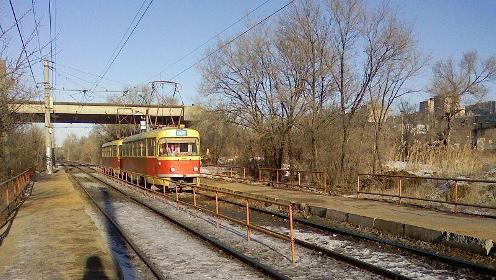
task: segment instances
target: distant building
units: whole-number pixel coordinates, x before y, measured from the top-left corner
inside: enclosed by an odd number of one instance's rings
[[[460,105],[460,101],[459,97],[446,96],[438,95],[427,100],[420,102],[420,106],[419,111],[422,114],[434,114],[437,116],[443,116],[449,112],[453,112],[457,115],[464,115],[464,109]]]
[[[428,98],[430,99],[420,102],[420,106],[419,111],[421,113],[427,114],[428,113],[434,113],[434,98]]]
[[[496,114],[496,101],[488,101],[486,102],[482,102],[475,104],[466,106],[465,110],[467,115],[474,116],[483,116],[492,115]]]

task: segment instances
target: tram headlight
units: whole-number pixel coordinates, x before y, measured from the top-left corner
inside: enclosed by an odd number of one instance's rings
[[[194,172],[198,172],[199,168],[196,166],[193,167]]]
[[[170,170],[170,171],[174,173],[176,171],[175,167],[171,167]]]

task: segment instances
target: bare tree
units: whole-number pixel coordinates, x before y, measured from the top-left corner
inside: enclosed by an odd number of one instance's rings
[[[435,64],[433,68],[433,80],[431,90],[433,95],[439,97],[443,105],[441,118],[446,122],[446,126],[443,132],[443,145],[448,146],[450,142],[451,127],[453,118],[461,111],[460,105],[461,99],[465,96],[483,96],[487,91],[487,83],[496,80],[496,56],[492,56],[483,60],[480,59],[476,51],[471,51],[463,54],[461,61],[456,65],[452,58],[440,61]]]
[[[28,76],[28,69],[30,65],[40,61],[39,58],[35,58],[35,53],[41,53],[42,49],[29,46],[35,37],[35,29],[29,35],[24,37],[24,46],[19,50],[10,50],[9,48],[11,39],[10,38],[16,30],[16,22],[0,30],[0,160],[2,163],[0,170],[0,177],[4,176],[12,171],[20,171],[15,168],[26,168],[33,165],[35,162],[20,162],[23,164],[18,164],[23,156],[20,154],[11,158],[12,152],[18,150],[9,138],[14,137],[16,128],[18,130],[24,120],[20,120],[16,114],[19,107],[12,104],[29,99],[39,94],[35,89],[37,85],[28,83],[33,77]],[[19,24],[30,11],[29,10],[18,19]],[[32,131],[26,129],[25,133],[31,133]],[[12,162],[15,160],[19,162]]]
[[[304,112],[302,63],[294,53],[294,47],[284,40],[276,39],[274,44],[272,40],[273,34],[260,32],[241,39],[235,43],[222,48],[217,55],[211,56],[207,63],[201,68],[203,77],[202,86],[202,92],[216,103],[216,109],[225,113],[231,122],[255,131],[259,136],[259,141],[263,142],[264,153],[269,165],[280,167],[283,163],[286,150],[288,137],[295,125],[297,120]]]
[[[344,1],[336,0],[329,3],[330,22],[334,30],[331,40],[332,44],[332,52],[334,56],[332,68],[332,74],[338,96],[338,101],[340,113],[342,135],[340,161],[341,176],[349,170],[348,161],[348,145],[350,129],[358,109],[362,107],[366,93],[378,83],[380,73],[385,73],[395,65],[395,61],[402,58],[405,48],[410,42],[410,30],[392,16],[390,8],[386,5],[372,11],[366,11],[358,0]]]
[[[326,112],[332,103],[331,96],[333,93],[333,85],[330,72],[327,62],[332,59],[330,52],[330,46],[329,42],[331,30],[327,24],[319,6],[313,1],[304,1],[300,5],[295,7],[285,16],[281,18],[277,31],[279,40],[285,42],[293,51],[294,55],[293,62],[300,64],[303,84],[303,96],[307,111],[303,119],[299,121],[300,129],[302,129],[304,137],[309,138],[311,152],[310,165],[310,169],[315,169],[319,157],[318,141],[319,131],[330,123],[331,119]]]
[[[419,92],[420,89],[416,89],[408,86],[408,82],[419,73],[422,68],[428,63],[428,57],[423,56],[418,50],[417,43],[412,34],[412,28],[397,19],[395,15],[390,13],[389,9],[384,6],[382,11],[376,15],[377,17],[373,22],[373,31],[367,34],[367,38],[375,45],[382,45],[388,48],[394,49],[395,54],[379,70],[373,82],[368,84],[367,92],[369,97],[369,108],[374,126],[374,132],[373,151],[374,153],[372,165],[373,172],[382,171],[382,155],[380,146],[383,128],[387,117],[393,104],[400,98],[410,93]]]

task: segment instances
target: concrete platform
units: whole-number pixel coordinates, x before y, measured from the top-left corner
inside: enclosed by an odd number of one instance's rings
[[[34,185],[32,195],[20,209],[7,236],[0,247],[0,279],[118,279],[119,275],[106,240],[86,212],[82,200],[77,192],[72,186],[65,172],[61,171],[53,175],[40,178]]]
[[[355,225],[372,228],[391,234],[434,243],[441,243],[484,255],[495,253],[496,249],[493,241],[496,241],[496,219],[468,215],[443,212],[416,207],[385,202],[359,199],[337,196],[329,196],[294,190],[287,190],[256,185],[202,178],[202,183],[235,192],[240,192],[281,202],[290,201],[296,204],[299,209],[307,211],[314,215],[342,222],[347,222]]]

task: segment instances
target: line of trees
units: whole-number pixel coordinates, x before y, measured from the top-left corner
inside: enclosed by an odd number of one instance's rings
[[[40,58],[36,55],[42,52],[43,46],[31,47],[31,44],[35,38],[35,29],[25,37],[25,48],[20,48],[14,51],[11,47],[12,36],[17,37],[15,23],[11,23],[0,30],[0,181],[4,180],[15,175],[21,171],[30,167],[35,166],[42,170],[44,159],[44,140],[41,128],[34,125],[24,125],[28,120],[22,120],[15,114],[18,108],[12,106],[11,103],[18,103],[23,100],[28,100],[35,97],[40,93],[36,91],[36,85],[32,83],[32,78],[29,74],[29,63],[33,64],[39,62]],[[20,23],[23,21],[28,11],[18,19]],[[4,15],[0,10],[0,16]]]
[[[245,134],[250,143],[259,143],[255,149],[262,155],[268,165],[280,168],[284,163],[302,165],[301,158],[307,167],[313,169],[325,167],[331,169],[336,178],[345,179],[357,166],[357,158],[353,155],[361,136],[360,127],[364,127],[363,119],[368,119],[370,108],[373,119],[373,171],[381,167],[381,144],[385,121],[392,108],[393,103],[401,97],[419,90],[409,87],[408,83],[427,64],[427,58],[421,54],[411,26],[402,21],[388,5],[383,5],[373,10],[366,9],[360,1],[342,1],[336,0],[323,4],[312,1],[302,1],[285,14],[270,28],[264,28],[245,36],[238,41],[223,48],[209,59],[201,68],[202,76],[201,89],[208,103],[208,109],[224,116],[226,120],[237,125]],[[363,110],[365,104],[371,105],[367,110]]]
[[[398,13],[387,4],[371,9],[358,0],[333,0],[325,2],[307,0],[298,2],[271,26],[265,26],[214,52],[200,68],[202,79],[200,88],[207,113],[200,115],[196,127],[202,131],[204,147],[209,148],[209,158],[215,162],[223,155],[248,164],[260,159],[257,163],[279,168],[286,165],[296,168],[327,169],[334,184],[345,184],[354,179],[353,174],[361,171],[382,172],[385,160],[407,160],[415,129],[414,110],[407,100],[422,92],[428,91],[435,96],[460,96],[486,93],[487,83],[495,79],[496,57],[480,59],[475,52],[465,53],[457,66],[451,58],[434,63],[432,82],[428,89],[415,84],[416,78],[429,67],[430,57],[421,52],[413,27],[398,17]],[[439,130],[444,130],[445,139],[449,143],[450,121],[457,112],[447,112],[441,118]],[[219,47],[226,43],[221,41]]]

